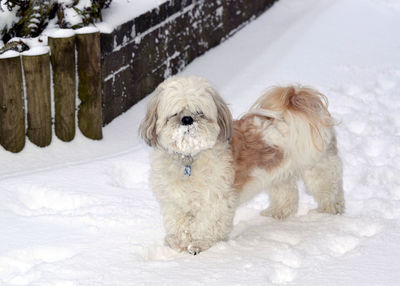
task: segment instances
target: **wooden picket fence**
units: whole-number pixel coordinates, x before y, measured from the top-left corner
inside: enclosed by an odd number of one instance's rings
[[[54,108],[54,132],[59,139],[66,142],[73,140],[76,132],[76,121],[80,130],[86,137],[97,140],[102,139],[102,89],[100,59],[100,34],[98,32],[87,34],[79,34],[66,38],[53,38],[49,37],[48,42],[51,51],[40,55],[20,55],[13,57],[0,59],[0,144],[7,150],[13,152],[19,152],[24,148],[26,135],[35,145],[42,147],[48,146],[51,142],[53,129],[52,114],[52,104]],[[76,103],[76,97],[81,101],[77,109]],[[78,78],[78,88],[75,87]]]

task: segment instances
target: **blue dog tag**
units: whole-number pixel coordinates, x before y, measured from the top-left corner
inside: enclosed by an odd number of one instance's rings
[[[191,165],[186,165],[184,169],[184,175],[192,176],[191,175]]]

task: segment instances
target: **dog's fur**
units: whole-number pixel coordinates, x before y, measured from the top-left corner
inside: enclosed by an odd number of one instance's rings
[[[302,178],[308,191],[317,202],[319,211],[340,215],[344,210],[344,199],[342,185],[342,165],[337,151],[335,134],[333,128],[334,122],[327,109],[327,98],[314,89],[299,86],[275,87],[266,91],[242,118],[233,122],[228,108],[224,101],[205,79],[197,77],[173,77],[160,84],[149,104],[146,116],[139,129],[141,136],[147,144],[154,148],[150,181],[154,192],[160,203],[167,234],[165,240],[168,245],[177,250],[196,254],[209,248],[218,241],[226,239],[231,229],[235,210],[239,203],[249,200],[261,191],[268,191],[271,205],[260,214],[279,219],[283,219],[296,213],[298,204],[297,178]],[[181,119],[186,116],[193,118],[193,124],[183,125]],[[191,166],[191,175],[186,172],[185,166]]]

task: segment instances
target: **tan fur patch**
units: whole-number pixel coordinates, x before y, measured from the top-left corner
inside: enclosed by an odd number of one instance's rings
[[[336,124],[334,120],[331,116],[328,110],[328,100],[326,96],[313,88],[300,86],[288,86],[286,87],[274,87],[267,90],[256,102],[252,107],[252,109],[260,109],[276,111],[281,113],[284,117],[289,113],[305,119],[309,124],[314,146],[319,150],[323,152],[324,146],[319,146],[318,141],[321,137],[321,128],[333,127]]]
[[[251,179],[250,174],[255,167],[261,168],[269,171],[279,165],[283,159],[283,153],[277,146],[269,146],[264,142],[262,132],[259,127],[254,125],[253,120],[256,115],[247,115],[233,123],[234,130],[232,138],[230,142],[231,144],[235,169],[235,177],[234,186],[236,190],[240,192],[245,184]],[[264,117],[258,117],[262,120],[269,120]]]

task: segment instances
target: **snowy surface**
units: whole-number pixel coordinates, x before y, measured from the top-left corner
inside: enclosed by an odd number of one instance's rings
[[[347,210],[343,217],[314,213],[314,201],[302,191],[299,211],[296,216],[281,222],[259,216],[259,211],[267,206],[268,198],[262,194],[238,210],[230,239],[197,256],[177,253],[162,245],[164,233],[159,207],[148,185],[150,149],[137,138],[137,128],[148,99],[139,103],[104,129],[104,141],[91,141],[78,134],[73,143],[63,143],[54,137],[50,147],[41,149],[28,142],[22,153],[15,155],[0,149],[0,285],[249,285],[287,284],[292,285],[375,285],[400,286],[400,105],[400,2],[396,0],[280,0],[270,10],[226,42],[192,63],[183,73],[208,77],[230,105],[235,117],[245,112],[266,87],[275,84],[300,83],[316,87],[329,97],[332,114],[341,122],[337,129],[340,152],[344,162],[344,181]]]
[[[11,11],[9,11],[7,7],[3,2],[5,1],[0,1],[0,31],[2,31],[4,29],[9,29],[13,24],[14,23],[18,22],[18,18],[16,15],[16,9],[14,9]],[[0,46],[1,48],[2,44],[0,41]]]
[[[58,29],[48,29],[47,28],[46,33],[48,37],[57,38],[66,38],[71,37],[75,35],[76,31],[72,29],[62,29],[56,28]]]
[[[8,51],[2,54],[0,54],[0,59],[3,59],[16,57],[20,55],[20,53],[16,51],[11,50],[9,51]]]
[[[158,7],[163,3],[169,0],[113,0],[109,8],[102,10],[103,22],[95,25],[102,31],[100,32],[108,33],[112,32],[113,29],[120,25],[137,17],[146,12]]]
[[[20,53],[24,56],[36,56],[41,55],[48,54],[50,50],[48,46],[31,46],[31,48],[27,51]]]

